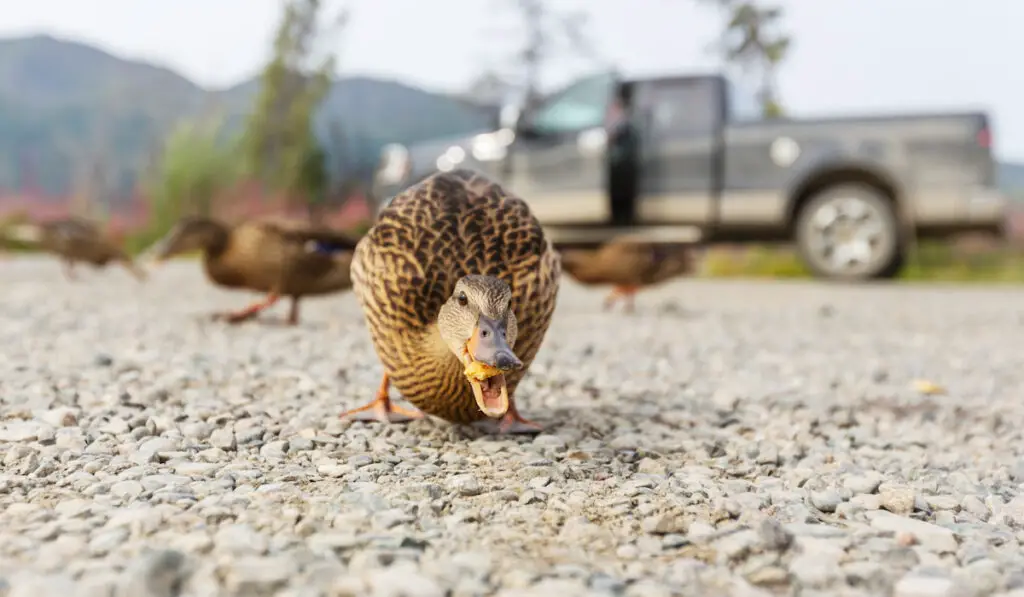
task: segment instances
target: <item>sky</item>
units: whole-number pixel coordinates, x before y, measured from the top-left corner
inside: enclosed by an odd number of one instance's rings
[[[1024,75],[1010,62],[1018,53],[1020,23],[1024,22],[1024,2],[995,0],[769,0],[785,9],[785,26],[794,39],[793,49],[779,76],[781,98],[792,116],[911,111],[988,110],[992,118],[996,151],[1004,159],[1024,161]],[[0,14],[0,36],[46,33],[91,43],[123,57],[142,59],[165,65],[206,86],[226,86],[253,75],[267,58],[281,0],[176,0],[172,2],[129,0],[37,0],[11,3]],[[347,33],[336,41],[340,72],[393,78],[434,90],[460,90],[481,70],[501,63],[518,39],[514,12],[508,11],[509,0],[348,0],[353,15]],[[722,22],[720,14],[696,0],[551,0],[552,5],[569,9],[586,8],[599,54],[630,75],[716,71],[720,62],[710,49]],[[594,64],[577,60],[551,64],[544,79],[551,86],[594,68]],[[345,0],[325,0],[329,6],[340,7]]]

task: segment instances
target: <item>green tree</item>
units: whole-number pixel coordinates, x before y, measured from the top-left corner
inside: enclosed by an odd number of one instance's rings
[[[262,72],[260,92],[245,127],[244,146],[250,172],[274,189],[285,193],[289,200],[298,199],[313,202],[326,193],[325,178],[310,162],[323,159],[323,151],[314,132],[313,117],[329,90],[333,80],[335,61],[333,54],[321,52],[318,44],[325,39],[325,31],[319,26],[323,11],[322,0],[287,0],[273,46],[273,56]],[[348,14],[343,12],[334,23],[336,27],[343,26]]]
[[[777,73],[788,54],[792,44],[790,36],[778,29],[784,13],[781,7],[773,6],[761,6],[752,1],[730,0],[701,0],[702,2],[716,6],[727,15],[726,25],[717,45],[726,62],[739,67],[747,72],[753,72],[760,76],[759,96],[765,118],[774,118],[782,116],[784,112],[778,95],[777,84]]]
[[[179,218],[185,215],[212,215],[218,198],[237,184],[245,170],[239,151],[239,137],[226,137],[223,118],[216,118],[180,122],[166,138],[145,186],[146,195],[150,203],[150,225],[141,238],[132,240],[136,248],[154,240],[168,231]]]
[[[542,99],[541,84],[545,69],[554,62],[566,58],[580,58],[604,68],[612,66],[601,54],[588,33],[589,19],[586,10],[567,10],[553,6],[546,0],[502,0],[498,6],[515,14],[520,25],[514,29],[496,28],[487,32],[490,37],[499,39],[523,35],[523,43],[514,49],[509,58],[509,65],[515,76],[500,75],[494,68],[488,68],[485,76],[492,79],[489,84],[497,84],[502,94],[517,86],[523,93],[523,108],[530,112]],[[511,80],[515,80],[517,84],[511,86]]]

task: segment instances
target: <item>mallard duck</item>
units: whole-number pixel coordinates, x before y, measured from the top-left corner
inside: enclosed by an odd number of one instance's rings
[[[634,297],[639,289],[652,286],[676,277],[692,273],[695,269],[695,248],[691,245],[656,243],[621,237],[612,240],[595,249],[561,249],[563,268],[574,279],[585,286],[613,285],[613,289],[604,301],[604,309],[610,309],[620,297],[625,299],[627,311],[635,310]]]
[[[374,347],[385,369],[376,397],[365,406],[342,413],[342,418],[396,422],[423,417],[425,413],[459,425],[499,418],[499,431],[511,433],[537,432],[542,426],[519,416],[513,393],[535,357],[551,321],[559,287],[560,259],[526,203],[476,172],[462,169],[436,174],[396,195],[388,206],[380,211],[377,222],[358,244],[352,267],[353,288],[364,313]],[[391,384],[420,411],[402,408],[390,402],[389,391]]]
[[[275,218],[262,218],[233,225],[211,218],[191,216],[182,219],[163,237],[143,253],[149,263],[158,264],[176,255],[201,250],[205,275],[212,283],[226,288],[251,290],[267,294],[264,299],[236,312],[216,313],[212,317],[234,324],[253,319],[261,312],[275,304],[281,296],[291,296],[291,303],[287,324],[298,324],[300,299],[304,296],[324,295],[351,288],[350,267],[356,240],[337,230],[312,226],[304,222]]]
[[[76,217],[69,217],[37,222],[17,224],[9,227],[2,233],[7,239],[35,246],[47,252],[57,255],[61,260],[65,277],[70,280],[77,279],[74,268],[78,262],[88,263],[96,268],[104,267],[111,261],[118,261],[139,281],[146,280],[146,274],[141,268],[137,267],[131,258],[109,238],[104,235],[96,224],[90,221]]]

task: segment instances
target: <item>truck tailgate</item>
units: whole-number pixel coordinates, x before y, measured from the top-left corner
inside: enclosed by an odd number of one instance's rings
[[[968,186],[991,187],[996,185],[996,172],[995,161],[992,151],[992,134],[987,115],[979,113],[923,117],[919,127],[908,128],[902,137],[907,163],[917,184],[956,184]],[[904,121],[909,125],[912,121]]]

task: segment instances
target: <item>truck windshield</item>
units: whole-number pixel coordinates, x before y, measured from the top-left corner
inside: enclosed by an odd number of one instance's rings
[[[728,108],[729,112],[728,117],[729,122],[744,122],[761,120],[763,116],[762,108],[756,94],[749,90],[747,86],[731,78],[727,78]]]
[[[554,96],[538,109],[532,119],[532,126],[541,133],[551,134],[573,132],[603,125],[613,89],[616,79],[613,73],[602,73],[578,81]]]

